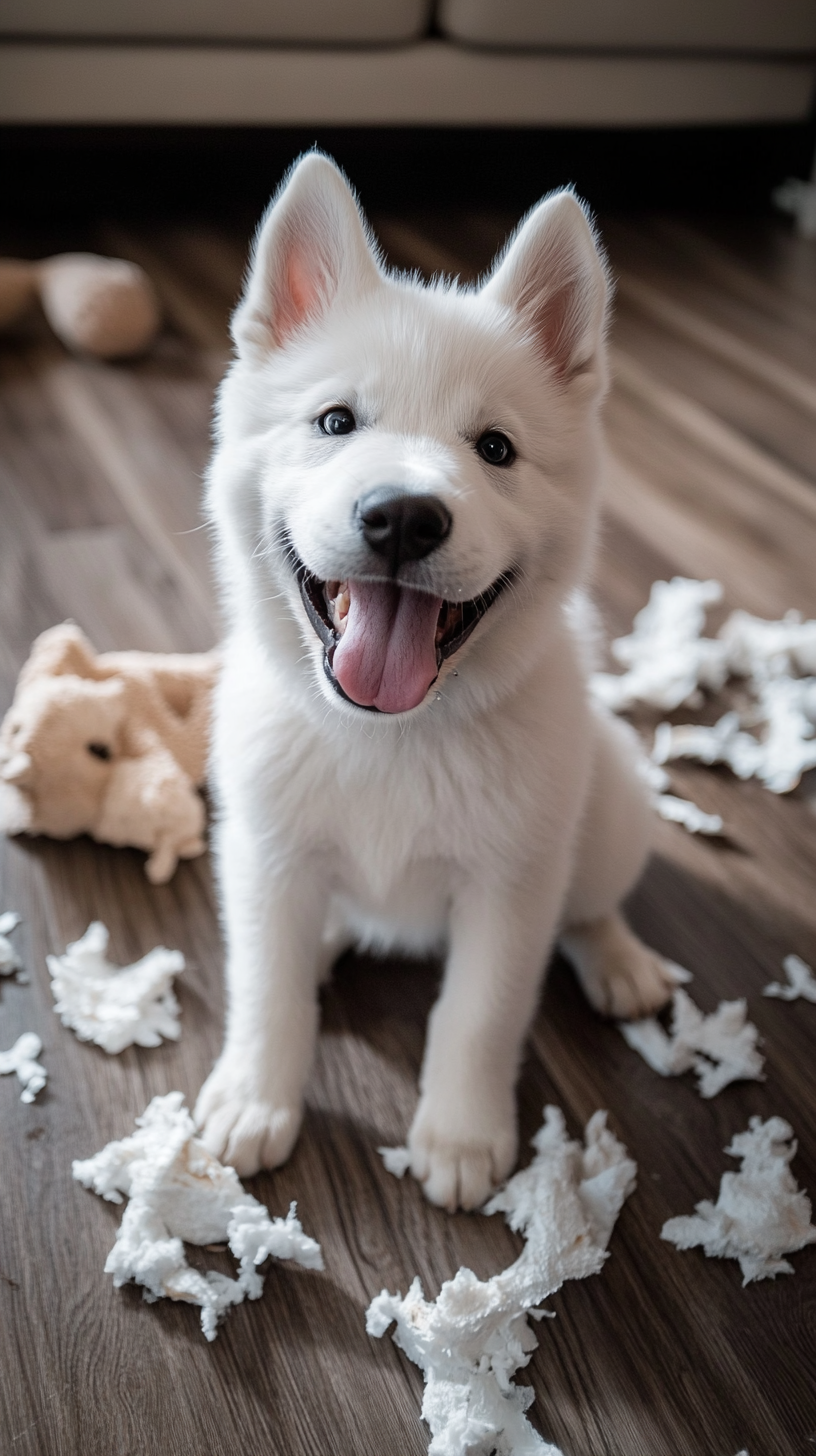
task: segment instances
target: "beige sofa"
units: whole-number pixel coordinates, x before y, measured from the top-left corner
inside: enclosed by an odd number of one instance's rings
[[[810,115],[816,74],[816,0],[598,0],[273,0],[271,0],[0,0],[0,124],[295,126],[492,126],[633,127],[798,122]]]

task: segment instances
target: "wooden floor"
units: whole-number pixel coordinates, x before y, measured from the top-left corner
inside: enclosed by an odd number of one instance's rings
[[[178,1087],[192,1100],[220,1044],[222,951],[207,859],[184,864],[168,887],[150,888],[139,853],[21,838],[3,846],[0,909],[18,909],[29,984],[0,986],[0,1048],[28,1029],[41,1034],[50,1083],[32,1107],[21,1104],[13,1077],[0,1081],[0,1450],[7,1456],[403,1456],[425,1452],[420,1373],[391,1344],[366,1337],[363,1311],[380,1289],[404,1290],[417,1272],[431,1295],[464,1262],[484,1277],[510,1263],[520,1246],[500,1220],[431,1209],[414,1183],[386,1175],[375,1147],[405,1138],[438,968],[346,959],[324,996],[323,1027],[304,1131],[288,1166],[249,1185],[275,1214],[297,1197],[305,1228],[323,1244],[326,1274],[271,1268],[262,1300],[231,1312],[212,1346],[202,1339],[196,1310],[115,1290],[102,1268],[121,1213],[71,1182],[70,1162],[127,1133],[151,1096]],[[677,1251],[658,1238],[664,1220],[717,1193],[726,1144],[754,1113],[788,1117],[801,1141],[793,1172],[816,1198],[816,1007],[761,998],[788,951],[816,964],[816,805],[813,782],[782,800],[722,773],[687,766],[674,774],[676,788],[725,818],[726,836],[706,842],[664,825],[658,854],[630,906],[633,923],[650,942],[694,972],[694,996],[704,1008],[743,993],[766,1042],[768,1081],[728,1087],[714,1102],[702,1102],[689,1079],[662,1082],[584,1002],[563,962],[553,964],[522,1076],[519,1101],[525,1146],[547,1101],[562,1105],[573,1133],[601,1106],[639,1164],[639,1187],[621,1215],[603,1276],[568,1286],[550,1302],[559,1318],[538,1326],[540,1346],[529,1368],[539,1429],[572,1456],[806,1456],[816,1443],[816,1247],[794,1257],[796,1275],[742,1289],[737,1265]],[[611,634],[625,629],[654,579],[677,573],[723,581],[727,605],[774,617],[790,606],[816,614],[816,248],[794,241],[781,224],[610,219],[604,229],[618,283],[608,427],[613,456],[596,588]],[[101,648],[202,649],[218,635],[204,532],[197,528],[212,395],[226,358],[226,319],[240,281],[247,241],[233,229],[107,226],[89,234],[0,239],[4,251],[89,246],[134,257],[148,268],[164,300],[168,326],[152,358],[131,367],[73,360],[36,324],[0,343],[0,708],[4,710],[33,635],[70,615]],[[77,1041],[53,1016],[45,959],[98,917],[111,927],[113,956],[125,962],[161,942],[186,954],[181,1043],[112,1057]],[[394,263],[472,276],[486,264],[514,218],[482,215],[375,219]],[[192,1252],[191,1258],[227,1267],[226,1257]]]

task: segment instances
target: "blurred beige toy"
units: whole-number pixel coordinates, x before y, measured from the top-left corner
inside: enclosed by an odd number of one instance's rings
[[[160,312],[154,289],[145,272],[133,262],[90,254],[62,254],[40,262],[0,258],[0,329],[13,324],[39,299],[51,328],[69,349],[104,358],[119,358],[143,353],[153,341],[160,324]]]
[[[165,655],[136,652],[112,652],[98,655],[78,627],[66,622],[40,634],[21,672],[13,702],[0,728],[0,831],[67,838],[86,832],[100,842],[132,846],[149,852],[145,873],[154,884],[171,878],[179,858],[192,858],[204,852],[205,808],[196,788],[205,779],[212,691],[218,670],[218,654]]]

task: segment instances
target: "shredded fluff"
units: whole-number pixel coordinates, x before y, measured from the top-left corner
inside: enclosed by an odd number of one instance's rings
[[[723,820],[719,815],[709,814],[702,810],[692,801],[675,796],[667,791],[670,787],[669,775],[659,764],[642,754],[637,759],[636,766],[641,776],[651,790],[653,804],[658,814],[667,821],[680,823],[691,833],[701,833],[707,835],[720,835],[723,830]]]
[[[72,1028],[81,1040],[91,1041],[113,1055],[133,1044],[145,1047],[157,1047],[163,1039],[177,1040],[180,1035],[180,1008],[172,989],[173,980],[186,966],[181,952],[158,947],[136,963],[120,969],[105,958],[110,934],[101,922],[93,922],[81,939],[69,945],[63,956],[47,956],[56,1011],[64,1025]]]
[[[744,718],[765,728],[762,742],[742,729],[740,714],[727,712],[714,726],[660,724],[656,730],[653,757],[659,765],[680,758],[694,759],[707,765],[725,763],[741,780],[755,777],[774,793],[785,794],[797,786],[803,772],[816,766],[816,740],[813,736],[816,702],[811,681],[781,677],[758,686],[756,708]]]
[[[773,982],[764,988],[763,995],[790,1001],[801,998],[816,1004],[816,979],[810,966],[796,955],[789,955],[783,959],[783,967],[786,977],[786,983]]]
[[[680,1075],[692,1069],[697,1073],[700,1096],[712,1098],[734,1080],[763,1080],[764,1059],[758,1049],[759,1034],[756,1027],[747,1020],[747,1002],[743,999],[721,1003],[715,1012],[706,1017],[686,992],[679,988],[673,996],[671,1035],[667,1034],[656,1018],[619,1023],[620,1029],[630,1047],[637,1051],[653,1070],[666,1077]]]
[[[383,1147],[377,1148],[386,1170],[397,1178],[402,1178],[410,1166],[411,1160],[411,1155],[407,1147],[403,1146],[395,1147]]]
[[[31,1103],[39,1091],[45,1087],[47,1079],[47,1071],[37,1059],[42,1051],[42,1040],[34,1033],[24,1033],[9,1050],[0,1054],[0,1075],[15,1073],[23,1088],[21,1099],[24,1103]]]
[[[664,793],[656,796],[655,805],[658,813],[664,820],[681,824],[690,833],[697,833],[709,836],[716,836],[722,834],[724,825],[721,816],[704,812],[695,802]]]
[[[503,1212],[511,1228],[524,1235],[525,1249],[513,1265],[484,1282],[465,1267],[443,1286],[436,1301],[427,1302],[417,1277],[404,1298],[384,1291],[369,1306],[366,1323],[369,1334],[380,1337],[395,1322],[394,1341],[423,1371],[426,1383],[421,1414],[431,1428],[430,1456],[560,1456],[555,1447],[541,1440],[524,1415],[534,1397],[531,1389],[513,1384],[514,1373],[528,1363],[538,1342],[527,1319],[540,1320],[546,1313],[537,1307],[565,1281],[599,1272],[607,1256],[607,1246],[621,1207],[635,1185],[636,1167],[623,1146],[606,1127],[606,1112],[596,1112],[586,1127],[585,1146],[566,1137],[564,1118],[559,1108],[547,1107],[543,1126],[532,1141],[537,1154],[528,1168],[515,1175],[486,1205],[485,1213]]]
[[[795,1271],[783,1256],[816,1242],[816,1228],[811,1223],[811,1205],[805,1192],[799,1189],[789,1167],[797,1147],[790,1124],[776,1116],[764,1122],[758,1117],[751,1118],[748,1131],[735,1135],[725,1153],[742,1161],[741,1171],[723,1174],[716,1205],[707,1200],[697,1203],[695,1214],[667,1220],[660,1236],[683,1250],[701,1245],[707,1256],[738,1259],[743,1276],[743,1287],[752,1281]]]
[[[780,621],[769,621],[755,617],[738,609],[732,613],[718,635],[728,650],[730,671],[748,678],[762,669],[769,675],[792,674],[804,676],[816,675],[816,620],[804,622],[797,611],[788,611]]]
[[[21,917],[15,912],[0,913],[0,975],[5,976],[13,974],[21,969],[21,961],[14,947],[8,938],[12,931],[19,925]]]
[[[634,618],[633,633],[612,643],[613,656],[628,670],[621,675],[595,674],[592,688],[598,698],[617,713],[641,703],[669,711],[684,705],[699,707],[703,701],[702,689],[716,693],[730,677],[745,679],[753,701],[742,713],[729,711],[713,726],[660,724],[656,733],[652,760],[659,766],[683,757],[709,765],[724,763],[741,779],[756,778],[774,793],[783,794],[795,788],[804,772],[816,766],[816,620],[803,622],[799,613],[790,611],[779,621],[768,621],[734,610],[715,639],[702,637],[706,607],[722,599],[720,583],[678,578],[653,584],[649,604]],[[692,827],[695,817],[667,807],[660,812]]]
[[[164,1297],[193,1303],[201,1308],[201,1326],[207,1340],[215,1339],[217,1320],[230,1306],[261,1296],[264,1281],[257,1269],[270,1254],[316,1270],[324,1267],[319,1243],[304,1234],[293,1203],[286,1218],[271,1219],[265,1207],[244,1190],[234,1169],[218,1163],[195,1134],[195,1126],[179,1091],[152,1099],[144,1114],[135,1120],[138,1131],[120,1141],[110,1143],[91,1159],[73,1162],[73,1178],[113,1203],[129,1200],[105,1267],[117,1288],[132,1279],[141,1286],[148,1303]],[[240,1265],[237,1280],[212,1270],[203,1275],[186,1263],[183,1242],[205,1245],[226,1241]]]
[[[612,642],[612,656],[628,670],[621,676],[602,673],[594,674],[593,688],[597,697],[615,712],[625,711],[640,703],[647,703],[669,712],[683,705],[698,706],[702,699],[700,689],[704,687],[717,692],[724,684],[728,674],[725,648],[722,642],[701,637],[707,607],[720,601],[723,593],[721,583],[676,577],[670,582],[657,581],[652,585],[649,603],[635,615],[632,634]]]

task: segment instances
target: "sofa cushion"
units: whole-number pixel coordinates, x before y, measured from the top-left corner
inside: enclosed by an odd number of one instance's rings
[[[309,126],[322,125],[407,126],[648,126],[802,121],[810,114],[815,68],[811,59],[638,56],[477,48],[431,39],[413,45],[382,48],[206,45],[8,41],[0,46],[0,123]]]
[[[572,48],[762,51],[770,53],[816,52],[816,4],[811,0],[438,0],[438,23],[445,34],[470,44],[513,47]]]
[[[159,39],[172,37],[196,40],[248,41],[319,44],[385,44],[414,39],[428,29],[432,0],[389,0],[373,5],[370,0],[227,0],[104,0],[17,0],[2,0],[0,11],[0,36],[32,35],[58,37]]]

